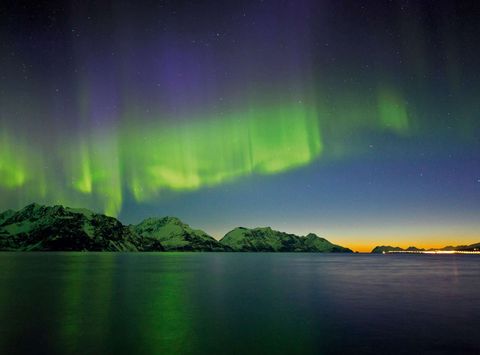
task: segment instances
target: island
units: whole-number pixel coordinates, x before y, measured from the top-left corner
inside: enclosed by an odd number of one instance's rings
[[[377,246],[370,252],[376,254],[380,253],[384,254],[389,253],[396,253],[419,254],[430,254],[435,253],[439,254],[458,253],[480,253],[480,243],[475,243],[470,245],[448,246],[439,249],[431,248],[427,249],[419,248],[412,246],[404,249],[404,248],[393,246]]]

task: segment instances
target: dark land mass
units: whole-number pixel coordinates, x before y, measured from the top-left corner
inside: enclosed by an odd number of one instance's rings
[[[349,249],[333,244],[327,240],[311,233],[306,236],[299,236],[278,231],[273,230],[269,227],[258,228],[250,229],[242,227],[238,227],[227,233],[220,241],[223,244],[229,246],[233,251],[276,252],[353,252]]]
[[[435,248],[425,249],[418,248],[411,246],[405,249],[399,247],[391,246],[376,246],[370,253],[380,253],[392,251],[431,251],[435,250],[446,251],[473,251],[480,250],[480,243],[477,243],[469,245],[451,246],[447,246],[440,249],[433,249]]]
[[[149,218],[136,225],[123,225],[118,219],[93,212],[87,209],[79,209],[60,206],[45,206],[37,204],[31,204],[18,211],[8,210],[0,214],[0,250],[5,251],[209,251],[278,252],[352,252],[351,250],[331,243],[327,240],[311,233],[304,237],[273,230],[269,227],[251,229],[240,227],[229,232],[219,241],[201,230],[194,229],[175,217]]]
[[[162,218],[149,218],[136,225],[130,226],[131,230],[139,236],[159,243],[167,251],[232,251],[229,247],[224,245],[203,231],[197,229],[193,229],[188,225],[184,223],[176,217],[164,217]]]

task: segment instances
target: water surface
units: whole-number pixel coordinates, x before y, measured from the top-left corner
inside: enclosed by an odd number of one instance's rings
[[[376,255],[231,253],[0,253],[0,353],[145,354],[149,353],[168,354],[196,353],[212,354],[369,353],[425,353],[429,354],[480,353],[480,257],[464,255]]]

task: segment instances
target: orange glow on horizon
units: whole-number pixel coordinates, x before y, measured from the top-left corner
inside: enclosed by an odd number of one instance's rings
[[[351,242],[356,237],[338,238],[333,236],[327,239],[333,243],[350,248],[354,251],[365,253],[369,253],[377,246],[388,246],[399,247],[403,249],[413,246],[422,249],[441,249],[447,246],[471,245],[480,242],[480,235],[468,236],[449,237],[441,235],[432,235],[428,236],[422,235],[416,236],[404,236],[379,238],[378,236],[371,238],[363,236],[357,238],[358,241]],[[408,237],[408,241],[404,240]]]
[[[454,236],[450,233],[440,234],[414,234],[410,233],[400,234],[384,233],[381,231],[377,231],[368,234],[364,233],[357,233],[348,231],[347,233],[330,233],[314,233],[321,237],[325,238],[332,243],[348,248],[355,252],[365,253],[369,253],[377,246],[388,246],[399,247],[403,249],[413,246],[420,249],[441,249],[447,246],[455,246],[468,245],[480,243],[480,234],[459,233]],[[279,228],[275,226],[273,229],[298,235],[305,235],[320,228],[292,228]],[[216,231],[213,235],[215,239],[220,240],[226,232],[222,229]]]

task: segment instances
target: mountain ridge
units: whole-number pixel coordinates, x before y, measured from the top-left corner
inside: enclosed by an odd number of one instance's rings
[[[0,224],[0,250],[32,250],[50,251],[65,250],[80,251],[84,250],[97,251],[139,251],[143,250],[139,239],[116,219],[84,209],[75,209],[59,205],[45,206],[33,203],[13,213],[9,212],[7,217],[2,213],[3,217]]]
[[[331,243],[324,238],[318,236],[312,233],[307,234],[307,236],[298,236],[294,234],[287,233],[274,230],[270,227],[260,227],[254,228],[236,227],[225,235],[219,242],[230,247],[235,251],[254,252],[352,252],[351,250]]]
[[[192,229],[189,225],[184,223],[178,217],[165,216],[167,217],[150,217],[145,219],[136,225],[130,226],[137,234],[143,237],[152,238],[158,241],[164,247],[165,251],[231,251],[230,248],[226,247],[202,230],[198,229]]]
[[[300,252],[353,252],[349,249],[332,243],[327,240],[312,233],[303,236],[277,231],[269,227],[261,227],[253,228],[237,227],[227,233],[219,241],[202,230],[192,228],[178,218],[171,216],[147,218],[135,225],[124,225],[117,219],[82,208],[73,208],[60,205],[48,206],[32,203],[17,211],[9,210],[0,213],[0,251],[173,251],[218,251],[222,252],[241,251]],[[240,239],[232,240],[236,230],[241,230]],[[236,243],[245,244],[237,248]],[[247,235],[248,243],[244,240]]]

